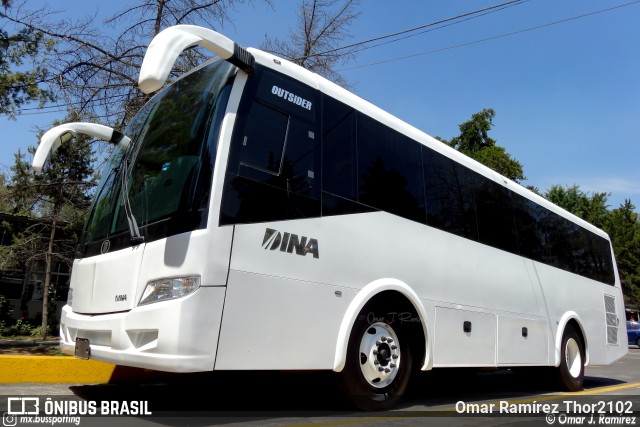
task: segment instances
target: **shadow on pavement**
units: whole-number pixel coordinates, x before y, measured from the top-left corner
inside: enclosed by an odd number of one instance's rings
[[[514,373],[510,370],[442,369],[416,375],[412,380],[403,401],[394,411],[366,414],[353,409],[340,395],[333,372],[294,372],[248,371],[158,375],[151,380],[147,372],[138,372],[129,368],[120,372],[111,384],[71,386],[69,390],[82,399],[96,401],[147,401],[155,422],[168,425],[182,425],[186,416],[190,425],[208,425],[235,422],[256,422],[283,418],[307,420],[312,417],[332,417],[399,416],[407,411],[425,411],[424,407],[438,409],[453,408],[458,401],[473,402],[493,400],[511,400],[524,399],[546,393],[558,392],[544,377],[539,370]],[[585,390],[620,384],[624,381],[597,377],[585,377]]]

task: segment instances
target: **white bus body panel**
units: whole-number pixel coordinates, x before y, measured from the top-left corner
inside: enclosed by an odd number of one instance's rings
[[[70,284],[72,291],[74,310],[79,313],[92,314],[107,313],[128,310],[134,307],[136,301],[134,297],[137,293],[138,281],[144,250],[144,244],[138,246],[89,258],[74,261]]]
[[[353,289],[262,274],[231,270],[215,370],[267,369],[290,370],[321,369],[332,370],[334,361],[337,335],[343,315],[355,294]]]
[[[538,365],[546,365],[549,361],[549,332],[547,322],[536,318],[518,317],[507,315],[499,315],[497,320],[499,333],[497,353],[498,357],[498,365],[502,366],[515,365],[519,365],[523,363]],[[526,328],[527,332],[526,337],[523,333],[522,328]]]
[[[75,263],[83,267],[74,270],[72,282],[73,302],[63,308],[61,320],[61,349],[68,354],[74,354],[76,337],[90,339],[92,357],[106,362],[166,371],[181,372],[207,371],[213,368],[225,296],[229,254],[233,230],[229,228],[216,228],[212,230],[201,230],[170,237],[138,246],[135,258],[130,256],[131,248],[82,260]],[[136,305],[148,281],[166,277],[186,276],[195,275],[202,277],[201,288],[184,298],[139,306],[126,311],[116,310],[98,316],[85,312],[87,295],[95,294],[109,300],[102,303],[94,296],[90,307],[109,307],[114,301],[113,293],[129,289],[126,304]],[[114,276],[127,284],[114,290],[111,282]]]
[[[382,212],[271,223],[236,225],[227,294],[216,369],[281,369],[287,366],[283,361],[289,359],[295,369],[323,369],[336,366],[333,355],[346,343],[338,343],[339,330],[350,302],[366,285],[385,278],[405,283],[417,293],[424,308],[427,335],[434,336],[433,357],[424,366],[495,366],[500,362],[504,364],[547,364],[549,359],[548,345],[550,334],[539,283],[533,281],[531,261]],[[318,259],[310,253],[303,255],[262,246],[267,228],[310,238],[318,238]],[[268,342],[270,351],[292,354],[291,359],[264,353]],[[463,334],[464,320],[473,321],[472,334]],[[522,327],[527,327],[530,333],[525,341],[521,335]],[[528,348],[541,343],[541,348],[531,353]],[[335,297],[336,291],[342,291],[342,297]]]
[[[577,320],[586,338],[585,345],[587,349],[588,363],[594,365],[609,364],[622,357],[627,353],[628,349],[625,320],[624,303],[620,286],[610,286],[536,262],[536,267],[541,283],[552,328],[552,348],[551,363],[557,366],[560,361],[560,342],[566,323],[573,318]],[[608,341],[604,296],[609,295],[615,298],[617,330],[612,338],[615,342]]]
[[[442,307],[436,307],[435,322],[436,328],[434,340],[434,366],[496,366],[497,318],[494,313]],[[465,332],[463,328],[464,322],[469,322],[471,326],[471,332]]]
[[[544,308],[538,306],[534,287],[529,278],[522,258],[383,212],[346,215],[283,222],[236,225],[230,270],[235,270],[359,289],[376,280],[387,277],[398,279],[412,287],[421,298],[476,307],[498,307],[511,312],[544,315]],[[314,259],[310,253],[305,256],[261,247],[266,228],[312,238],[319,238],[319,259]]]

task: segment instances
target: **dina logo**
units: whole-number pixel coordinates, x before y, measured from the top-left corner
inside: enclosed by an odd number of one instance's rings
[[[305,256],[308,254],[312,254],[313,258],[319,258],[318,240],[304,236],[299,236],[296,234],[286,232],[282,233],[274,229],[266,228],[262,246],[266,250],[275,250],[279,249],[281,252],[294,253],[294,250],[297,255]]]

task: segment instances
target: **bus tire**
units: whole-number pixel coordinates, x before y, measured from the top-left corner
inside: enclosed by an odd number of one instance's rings
[[[558,380],[560,385],[564,390],[572,392],[582,390],[584,378],[585,362],[585,353],[583,341],[580,336],[576,331],[573,326],[567,325],[564,332],[561,345],[561,357],[560,364],[556,371]]]
[[[401,323],[394,319],[385,317],[385,313],[378,309],[369,309],[365,307],[356,320],[350,335],[345,366],[343,370],[338,375],[338,385],[344,395],[359,409],[369,411],[385,410],[391,408],[400,401],[407,387],[412,370],[413,364],[408,328],[402,328]]]

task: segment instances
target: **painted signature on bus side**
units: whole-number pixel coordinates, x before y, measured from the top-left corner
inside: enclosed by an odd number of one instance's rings
[[[388,324],[392,324],[396,322],[403,323],[417,323],[421,322],[421,319],[410,312],[389,312],[381,316],[373,312],[370,312],[366,315],[361,315],[358,320],[365,320],[371,324],[378,322],[383,322]]]

